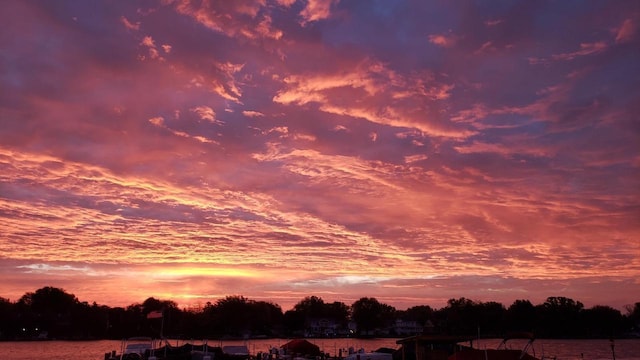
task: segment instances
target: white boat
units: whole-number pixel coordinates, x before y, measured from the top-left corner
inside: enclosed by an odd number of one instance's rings
[[[116,354],[115,351],[105,354],[105,360],[139,360],[148,359],[152,357],[156,345],[156,341],[149,337],[133,337],[122,341],[121,346],[120,354]]]
[[[230,346],[222,346],[222,351],[225,355],[236,358],[244,358],[248,359],[249,357],[249,351],[246,345],[237,345],[233,346],[229,345]]]
[[[345,356],[345,360],[393,360],[393,356],[391,353],[375,352],[365,352],[363,348],[355,352],[350,348],[349,355]]]
[[[122,355],[132,354],[136,354],[141,356],[140,357],[144,356],[146,351],[151,351],[154,347],[154,341],[150,338],[141,337],[137,338],[132,338],[127,340],[125,348]]]
[[[346,360],[392,360],[393,358],[392,354],[387,353],[369,352],[357,352],[359,353],[354,353],[349,355],[344,359]]]

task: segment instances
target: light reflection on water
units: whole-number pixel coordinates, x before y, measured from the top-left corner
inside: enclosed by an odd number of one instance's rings
[[[105,340],[99,341],[52,341],[30,342],[0,342],[0,360],[103,360],[105,353],[114,350],[119,353],[121,346],[121,341]],[[535,341],[536,356],[556,356],[558,360],[609,360],[613,358],[609,340],[550,340],[540,339]],[[398,348],[394,339],[307,339],[317,345],[326,353],[334,356],[341,349],[352,347],[356,349],[362,348],[367,351],[372,351],[382,347]],[[252,354],[282,345],[288,341],[287,339],[262,339],[245,341],[227,341],[211,340],[207,343],[212,346],[233,345],[246,345]],[[615,340],[615,350],[616,360],[640,360],[640,339]],[[483,340],[475,346],[481,348],[494,348],[500,343],[498,339]],[[201,344],[200,340],[171,340],[172,345],[188,343]],[[521,343],[513,342],[513,348],[520,348]]]
[[[574,340],[564,340],[536,339],[533,348],[537,357],[557,357],[558,360],[579,360],[583,359],[588,360],[613,360],[613,354],[610,340],[606,339]],[[640,339],[623,339],[614,341],[615,360],[640,360]],[[496,348],[502,340],[494,339],[480,341],[478,348]],[[524,346],[525,340],[511,340],[508,344],[512,344],[511,348],[520,349]]]

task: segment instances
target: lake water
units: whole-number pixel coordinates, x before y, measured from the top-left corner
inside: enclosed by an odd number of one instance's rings
[[[0,360],[104,360],[104,354],[113,350],[120,352],[121,341],[102,340],[100,341],[52,341],[30,342],[0,342]],[[536,356],[556,356],[558,360],[596,360],[613,359],[610,340],[551,340],[539,339],[534,342]],[[346,349],[350,347],[372,351],[381,347],[397,348],[396,339],[307,339],[317,345],[326,353],[333,355],[338,353],[339,349]],[[252,354],[266,351],[270,348],[282,345],[288,341],[287,339],[262,339],[245,341],[224,341],[212,340],[208,341],[209,346],[246,345]],[[640,339],[624,339],[614,341],[616,360],[640,360]],[[481,348],[495,348],[501,341],[493,339],[488,339],[476,344]],[[202,341],[171,340],[172,345],[181,345],[187,342],[201,345]],[[514,343],[515,348],[521,345]]]

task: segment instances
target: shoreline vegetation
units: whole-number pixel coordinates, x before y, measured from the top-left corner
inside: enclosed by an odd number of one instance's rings
[[[565,297],[548,297],[544,303],[535,305],[527,300],[517,300],[508,306],[495,302],[480,302],[464,298],[450,299],[445,307],[438,309],[423,304],[403,310],[398,310],[373,298],[363,297],[349,305],[338,301],[329,303],[316,296],[305,297],[291,309],[283,312],[279,305],[269,302],[251,300],[241,296],[229,296],[196,308],[180,309],[174,301],[152,298],[124,307],[112,307],[81,301],[74,295],[56,287],[44,287],[32,292],[28,292],[15,302],[0,298],[0,341],[59,340],[114,340],[137,336],[179,339],[244,340],[278,338],[399,338],[420,334],[480,335],[484,338],[497,338],[511,332],[525,331],[534,333],[537,338],[567,338],[580,339],[603,338],[640,338],[640,301],[626,307],[626,314],[606,305],[598,305],[587,309],[581,302]]]

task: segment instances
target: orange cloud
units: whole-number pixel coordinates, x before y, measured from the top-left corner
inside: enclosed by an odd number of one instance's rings
[[[140,22],[133,23],[129,21],[126,17],[123,16],[120,18],[122,23],[124,24],[127,29],[132,30],[139,30],[140,26]]]
[[[215,124],[222,124],[224,123],[216,119],[216,115],[214,110],[211,108],[207,106],[198,106],[196,107],[191,109],[191,111],[195,113],[203,120],[205,120]]]
[[[470,136],[473,132],[451,126],[444,126],[440,123],[425,117],[425,111],[414,111],[406,106],[415,103],[423,103],[425,98],[432,101],[446,100],[454,86],[446,83],[439,83],[432,79],[419,78],[415,81],[405,78],[377,63],[362,62],[354,71],[337,74],[323,75],[300,75],[290,76],[284,79],[286,87],[273,98],[274,103],[304,105],[310,103],[318,103],[320,110],[329,113],[365,119],[372,122],[391,126],[417,128],[426,133],[436,136],[463,138]],[[350,90],[350,96],[358,96],[358,101],[348,102],[343,95],[344,90]]]
[[[303,25],[307,23],[322,20],[330,17],[331,13],[331,6],[340,0],[307,0],[305,8],[300,12],[300,15],[303,19],[302,23]]]
[[[638,27],[637,22],[633,19],[629,18],[624,20],[622,24],[617,31],[615,39],[615,43],[623,43],[631,41],[635,37]]]
[[[428,35],[429,42],[430,42],[436,45],[447,48],[455,46],[457,42],[459,39],[457,36],[450,34],[447,35],[439,34]]]
[[[282,37],[282,31],[272,27],[270,15],[266,14],[261,15],[261,11],[266,8],[266,1],[245,0],[229,2],[219,2],[208,0],[201,1],[181,0],[174,0],[169,2],[175,6],[176,10],[180,13],[191,17],[199,23],[208,28],[225,34],[230,37],[237,37],[255,40],[256,39],[265,38],[278,39]]]
[[[580,50],[573,52],[554,55],[552,57],[553,60],[562,60],[567,61],[572,60],[579,56],[585,56],[594,54],[599,53],[606,50],[609,46],[604,42],[598,42],[594,43],[584,43],[580,44]]]

